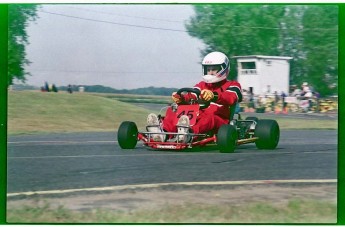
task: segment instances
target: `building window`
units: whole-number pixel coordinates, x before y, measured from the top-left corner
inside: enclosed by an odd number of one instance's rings
[[[242,62],[241,64],[241,68],[244,69],[256,69],[256,65],[255,62]]]
[[[254,62],[241,62],[241,69],[240,73],[243,75],[246,75],[257,74],[256,66],[256,62],[252,61]]]

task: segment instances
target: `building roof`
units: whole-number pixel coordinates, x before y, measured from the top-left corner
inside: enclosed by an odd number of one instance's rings
[[[292,57],[282,56],[273,56],[257,55],[249,55],[245,56],[234,56],[230,58],[255,58],[270,59],[274,59],[289,60],[293,59]]]

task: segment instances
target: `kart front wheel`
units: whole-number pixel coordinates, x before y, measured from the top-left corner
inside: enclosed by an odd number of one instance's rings
[[[221,153],[230,153],[234,152],[235,149],[237,144],[237,132],[236,128],[232,125],[225,124],[220,127],[217,134],[217,144]]]
[[[259,138],[257,139],[255,143],[257,148],[260,149],[274,149],[277,147],[280,137],[280,129],[278,123],[274,120],[270,120],[266,119],[264,120],[259,120],[255,128],[254,136]]]
[[[136,125],[134,122],[126,121],[124,122],[122,122],[118,130],[117,138],[119,144],[122,149],[134,149],[137,143],[138,130]]]

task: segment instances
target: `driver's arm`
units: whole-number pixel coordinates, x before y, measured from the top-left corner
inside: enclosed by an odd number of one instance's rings
[[[237,103],[242,101],[242,97],[241,86],[238,82],[234,81],[233,81],[228,88],[224,91],[220,93],[218,93],[218,98],[215,102],[222,105],[233,105]]]

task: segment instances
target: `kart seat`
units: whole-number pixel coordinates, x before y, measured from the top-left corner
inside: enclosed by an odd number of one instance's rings
[[[239,115],[239,120],[241,118],[239,112],[236,112],[236,110],[237,102],[235,105],[231,105],[230,108],[230,118],[229,119],[230,121],[234,119],[234,115],[237,114]]]
[[[231,105],[230,108],[230,120],[229,118],[230,122],[232,119],[233,121],[234,113],[235,115],[236,105]]]

